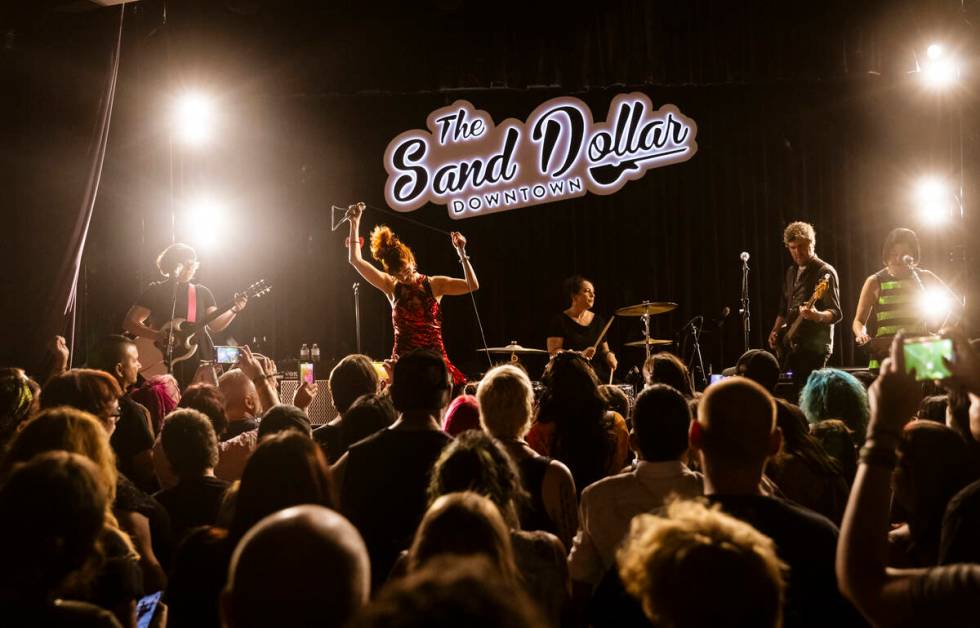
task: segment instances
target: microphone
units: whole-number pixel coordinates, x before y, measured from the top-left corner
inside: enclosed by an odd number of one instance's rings
[[[174,270],[173,277],[177,278],[178,277],[183,274],[185,267],[186,266],[182,263],[177,263]]]
[[[746,262],[750,259],[750,255],[748,252],[744,251],[740,254],[739,258],[742,262]]]
[[[915,261],[913,257],[907,254],[903,256],[901,260],[903,264],[909,267],[913,266]]]

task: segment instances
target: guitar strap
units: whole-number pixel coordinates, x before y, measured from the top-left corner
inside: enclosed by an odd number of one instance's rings
[[[197,305],[196,300],[196,287],[193,283],[188,283],[188,309],[186,319],[190,323],[196,322]]]

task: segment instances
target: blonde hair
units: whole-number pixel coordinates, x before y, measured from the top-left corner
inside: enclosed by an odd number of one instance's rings
[[[641,601],[645,613],[653,622],[680,628],[738,626],[780,627],[788,567],[778,558],[775,543],[750,525],[696,501],[676,501],[667,506],[666,518],[644,513],[633,518],[629,535],[617,552],[618,570],[626,590]]]
[[[523,437],[528,431],[533,409],[533,391],[530,379],[524,371],[512,365],[501,365],[491,369],[478,384],[476,395],[480,410],[480,422],[485,431],[499,439],[514,439]]]
[[[13,441],[2,465],[2,477],[6,477],[16,463],[26,462],[38,454],[51,451],[64,451],[80,455],[91,461],[97,468],[108,499],[105,525],[119,532],[119,523],[111,511],[115,501],[118,476],[115,455],[109,443],[109,437],[101,422],[90,413],[67,406],[60,406],[43,410],[35,417],[28,421]],[[129,547],[135,554],[128,535],[121,534]]]
[[[815,231],[812,225],[808,223],[800,221],[796,221],[789,224],[785,229],[783,235],[784,244],[788,245],[795,240],[800,239],[809,241],[811,247],[815,247],[816,242]]]
[[[370,249],[373,258],[381,263],[384,271],[390,274],[397,273],[406,267],[415,264],[414,255],[410,248],[401,241],[387,225],[377,225],[370,234]]]

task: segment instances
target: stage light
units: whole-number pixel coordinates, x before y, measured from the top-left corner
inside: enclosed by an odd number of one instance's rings
[[[952,198],[948,185],[942,178],[934,176],[923,177],[917,184],[915,192],[916,202],[921,220],[927,224],[936,225],[946,222],[949,217]]]
[[[948,291],[943,288],[931,288],[923,292],[920,297],[918,303],[920,312],[925,320],[932,325],[942,324],[953,310],[953,300]]]
[[[960,71],[958,61],[946,52],[944,47],[937,43],[933,43],[926,49],[926,58],[920,66],[919,71],[924,85],[929,88],[938,90],[949,87],[958,80]]]
[[[230,220],[224,205],[213,197],[202,195],[188,202],[185,207],[183,225],[185,235],[187,240],[206,248],[214,248],[230,235]]]
[[[210,98],[200,92],[192,91],[181,94],[176,101],[173,114],[173,127],[176,134],[184,143],[192,145],[200,145],[206,142],[211,138],[215,121],[213,104]]]

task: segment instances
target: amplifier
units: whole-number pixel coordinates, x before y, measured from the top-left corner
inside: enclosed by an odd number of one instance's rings
[[[338,414],[329,399],[328,380],[316,380],[318,387],[318,392],[307,412],[313,426],[316,427],[327,423],[334,419]],[[299,381],[295,379],[282,379],[279,386],[279,392],[281,403],[292,403],[293,398],[299,386]]]

